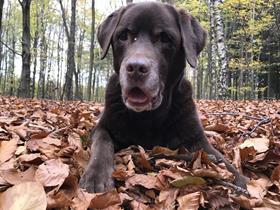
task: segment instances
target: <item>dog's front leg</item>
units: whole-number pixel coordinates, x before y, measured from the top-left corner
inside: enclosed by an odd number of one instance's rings
[[[245,189],[247,189],[246,184],[249,180],[250,179],[246,177],[239,173],[235,167],[227,161],[221,153],[217,150],[206,140],[205,139],[204,143],[203,148],[207,153],[212,154],[220,161],[224,162],[228,170],[235,176],[235,180],[234,181],[236,185]],[[204,138],[206,139],[206,137]]]
[[[93,143],[91,149],[91,157],[88,165],[84,173],[81,178],[80,182],[80,186],[85,189],[89,192],[101,192],[105,191],[114,186],[114,181],[113,183],[112,175],[114,164],[113,160],[114,156],[114,147],[111,138],[106,130],[102,128],[97,127],[93,134],[92,139]]]

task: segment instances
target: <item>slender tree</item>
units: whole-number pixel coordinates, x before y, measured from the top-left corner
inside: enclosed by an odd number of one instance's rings
[[[34,38],[33,47],[33,71],[31,87],[31,96],[33,99],[35,92],[35,81],[37,66],[37,55],[38,49],[37,51],[38,46],[39,34],[39,11],[38,13],[39,7],[38,0],[36,0],[36,26]]]
[[[2,57],[2,18],[3,10],[4,0],[0,0],[0,67],[1,69]]]
[[[40,63],[39,76],[37,93],[37,97],[40,98],[45,98],[45,86],[46,82],[45,81],[45,77],[47,62],[47,52],[48,48],[47,41],[48,35],[46,38],[46,32],[47,28],[45,18],[45,8],[47,8],[44,2],[43,1],[41,5],[40,20],[40,24],[41,22],[40,29],[40,46],[39,44],[40,50]]]
[[[85,34],[85,30],[83,28],[81,32],[80,32],[78,48],[77,49],[77,67],[75,73],[74,71],[75,81],[75,99],[80,100],[84,99],[83,98],[82,96],[81,85],[81,80],[80,76],[81,70],[83,50],[83,43]]]
[[[94,95],[95,78],[92,80],[93,73],[94,55],[94,46],[95,28],[95,0],[92,0],[92,8],[91,6],[92,13],[91,30],[91,36],[90,53],[90,57],[89,74],[88,80],[87,93],[87,99],[90,100],[91,100],[92,90]],[[95,73],[94,75],[96,75]],[[92,82],[93,80],[94,82]],[[93,89],[92,87],[93,85]]]
[[[216,98],[217,98],[217,64],[216,66],[217,61],[216,57],[217,53],[217,46],[215,40],[216,40],[215,21],[214,7],[213,0],[209,0],[208,2],[209,20],[210,25],[209,36],[208,55],[208,62],[209,82],[209,96],[211,99]]]
[[[22,29],[23,27],[22,34],[22,68],[20,81],[20,85],[18,91],[18,95],[21,97],[28,98],[31,96],[30,91],[31,93],[30,84],[30,57],[31,59],[30,52],[30,42],[31,38],[30,31],[30,10],[31,0],[18,0],[22,8]]]
[[[215,23],[216,38],[217,48],[217,52],[219,60],[219,75],[218,80],[219,78],[218,85],[218,96],[220,99],[224,99],[227,97],[228,83],[228,65],[227,58],[225,41],[223,24],[222,15],[219,6],[223,1],[224,0],[212,0],[213,2],[214,15]]]
[[[62,3],[62,0],[59,0],[59,1],[61,8],[62,13],[63,23],[68,41],[67,58],[67,69],[65,78],[65,82],[63,90],[63,96],[65,92],[65,96],[67,100],[72,100],[73,98],[73,75],[75,71],[75,41],[76,21],[76,4],[77,0],[71,0],[71,14],[70,29],[70,33],[67,24],[65,10]]]

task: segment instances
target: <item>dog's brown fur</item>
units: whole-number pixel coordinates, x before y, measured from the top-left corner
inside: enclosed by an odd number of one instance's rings
[[[113,181],[111,176],[113,169],[113,161],[114,151],[124,148],[130,145],[140,145],[147,149],[157,145],[173,148],[184,146],[191,151],[202,149],[214,155],[225,163],[228,168],[235,176],[236,183],[240,186],[245,187],[246,179],[215,149],[208,142],[198,117],[192,95],[191,85],[184,77],[184,69],[187,61],[193,68],[197,66],[197,57],[205,45],[206,39],[206,33],[194,17],[182,10],[176,10],[173,6],[165,4],[152,2],[148,3],[131,4],[113,13],[100,26],[98,32],[98,39],[103,51],[104,58],[111,44],[113,51],[115,73],[111,78],[106,89],[105,109],[100,121],[94,130],[92,137],[93,142],[91,159],[85,172],[80,181],[81,186],[90,192],[98,192],[103,191],[113,186]]]

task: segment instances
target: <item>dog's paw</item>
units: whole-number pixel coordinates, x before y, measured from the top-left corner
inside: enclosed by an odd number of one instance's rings
[[[82,176],[79,183],[80,187],[84,189],[88,192],[90,193],[103,192],[108,190],[114,187],[114,182],[112,177],[112,173],[113,169],[109,168],[111,169],[104,170],[106,169],[101,169],[100,171],[96,170],[93,168],[89,168],[89,169],[85,171],[85,172]]]
[[[247,189],[247,185],[246,185],[250,180],[249,178],[240,174],[238,175],[237,175],[234,181],[235,185],[236,185],[244,189]]]

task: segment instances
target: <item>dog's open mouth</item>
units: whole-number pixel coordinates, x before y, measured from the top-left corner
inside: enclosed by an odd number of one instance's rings
[[[160,105],[162,97],[161,93],[159,90],[155,93],[154,91],[150,92],[149,91],[145,91],[138,87],[135,87],[125,92],[124,97],[124,101],[127,107],[137,112],[139,112],[151,110],[156,108]]]
[[[134,87],[136,88],[132,88],[129,92],[128,90],[127,97],[127,102],[134,106],[144,106],[150,102],[150,100],[147,94],[139,88],[138,87]]]

